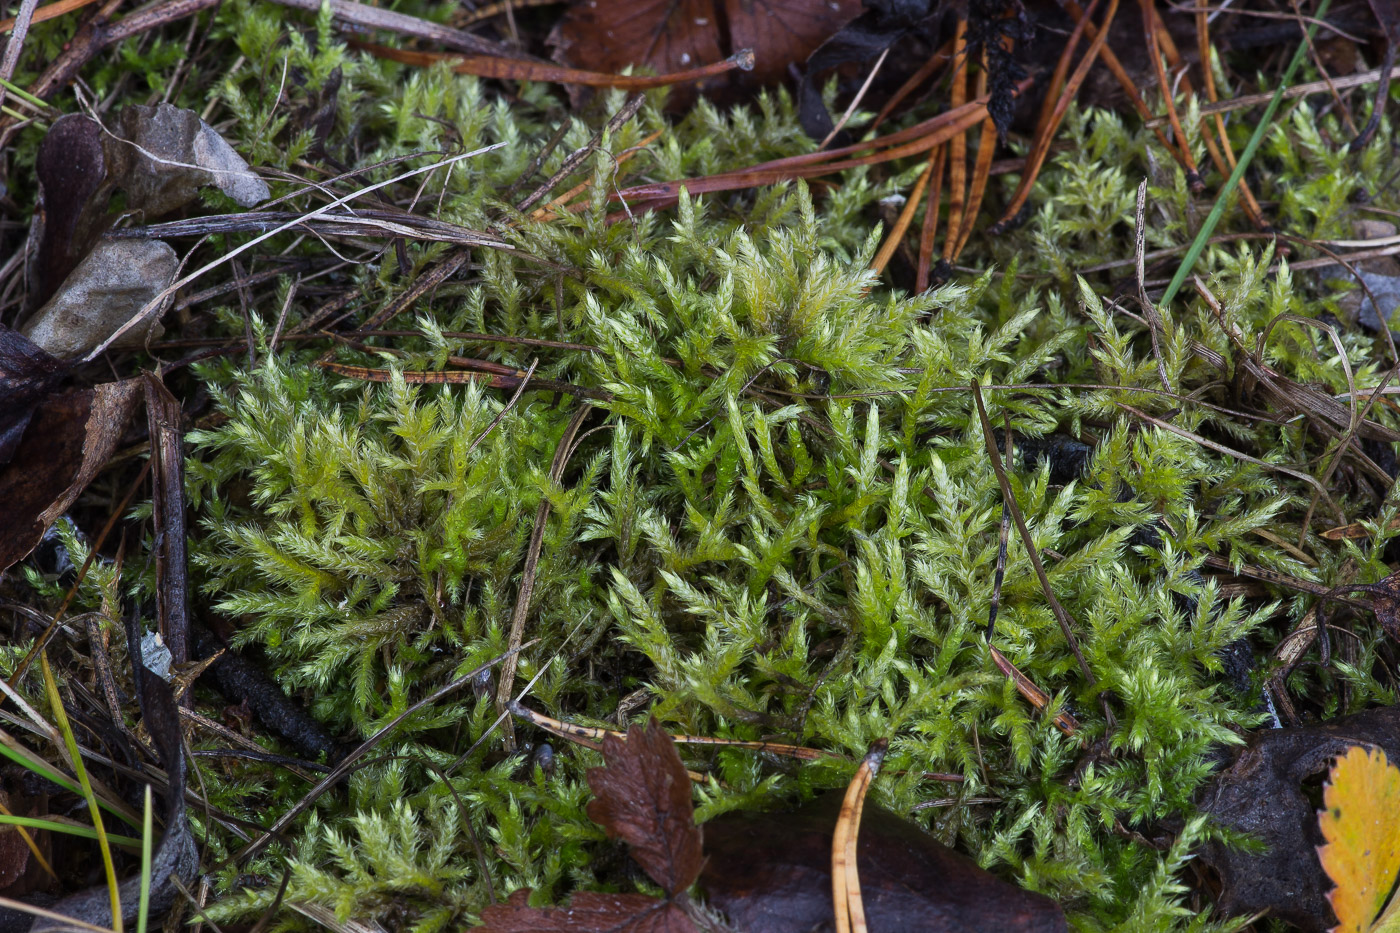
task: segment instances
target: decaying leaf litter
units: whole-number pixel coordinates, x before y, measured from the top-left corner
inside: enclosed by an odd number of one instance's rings
[[[913,3],[680,3],[315,6],[167,1],[142,8],[22,3],[5,27],[3,336],[6,673],[3,877],[16,927],[47,909],[104,928],[177,922],[431,930],[481,921],[504,928],[782,929],[808,915],[837,929],[931,928],[1369,929],[1394,914],[1318,859],[1322,773],[1354,747],[1394,749],[1394,347],[1395,141],[1384,111],[1399,16],[1384,3],[1246,8]],[[601,777],[647,747],[667,790]],[[1256,880],[1286,873],[1307,893],[1272,896]],[[675,820],[646,824],[649,794],[662,793]],[[1327,806],[1346,814],[1345,779],[1333,776]]]

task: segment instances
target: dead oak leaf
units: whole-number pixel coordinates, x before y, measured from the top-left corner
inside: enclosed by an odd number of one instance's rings
[[[751,72],[732,72],[697,83],[696,88],[717,99],[736,97],[754,88],[783,80],[790,64],[801,64],[821,44],[862,11],[861,0],[583,0],[572,5],[550,35],[556,59],[574,67],[614,73],[629,65],[644,66],[665,74],[719,61],[745,48],[754,51],[756,65]],[[672,96],[680,104],[687,90],[679,87]]]
[[[1400,873],[1400,770],[1390,765],[1383,750],[1354,746],[1337,759],[1324,792],[1324,808],[1319,817],[1319,827],[1327,844],[1318,848],[1319,861],[1336,886],[1327,896],[1339,922],[1331,933],[1395,933],[1400,930],[1400,899],[1390,897]]]
[[[574,895],[568,907],[536,908],[528,905],[529,890],[522,889],[514,892],[506,902],[486,908],[482,915],[484,924],[480,929],[489,933],[696,933],[696,926],[675,902],[660,900],[643,894],[582,892]]]
[[[676,897],[693,885],[703,865],[702,834],[694,819],[689,777],[671,739],[653,717],[648,726],[631,725],[625,741],[611,734],[602,740],[606,767],[590,769],[586,777],[595,797],[587,806],[588,817],[604,828],[610,838],[620,838],[628,844],[633,858],[670,897]]]

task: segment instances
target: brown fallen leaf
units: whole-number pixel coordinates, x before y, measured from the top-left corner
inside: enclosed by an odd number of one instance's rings
[[[606,767],[590,769],[586,778],[596,798],[587,804],[587,816],[605,829],[610,838],[619,838],[629,844],[631,855],[653,880],[672,897],[685,893],[699,875],[703,862],[701,829],[694,822],[690,780],[671,738],[653,718],[647,726],[632,725],[625,741],[613,735],[604,736],[602,744]]]
[[[696,933],[696,927],[683,910],[674,903],[640,894],[581,892],[574,895],[568,907],[550,908],[535,908],[528,905],[529,890],[519,889],[506,902],[486,908],[482,915],[484,923],[480,929],[489,933],[617,933]]]
[[[918,930],[933,933],[996,931],[1003,933],[1064,933],[1068,928],[1062,910],[1053,900],[1005,882],[933,839],[919,827],[872,803],[865,803],[857,848],[861,898],[870,931]],[[832,928],[831,842],[844,795],[832,792],[791,813],[727,814],[705,824],[707,862],[700,880],[710,906],[724,912],[735,927],[750,933],[799,933]]]
[[[1265,730],[1252,735],[1231,766],[1217,776],[1203,796],[1201,809],[1222,826],[1239,833],[1247,833],[1264,845],[1263,850],[1233,847],[1216,840],[1207,843],[1200,854],[1201,861],[1220,876],[1221,890],[1217,905],[1222,916],[1268,912],[1268,916],[1286,921],[1308,933],[1324,933],[1336,923],[1326,893],[1330,887],[1316,851],[1325,842],[1306,783],[1327,772],[1330,760],[1356,745],[1383,749],[1392,760],[1400,760],[1400,706],[1372,710],[1304,727]]]
[[[689,777],[671,738],[653,718],[646,726],[631,725],[625,739],[613,733],[602,736],[605,767],[589,769],[587,780],[596,797],[587,805],[587,815],[605,829],[609,837],[628,842],[633,858],[666,893],[666,899],[639,894],[575,893],[568,907],[535,908],[528,905],[529,890],[516,890],[507,902],[483,910],[483,929],[491,933],[552,933],[697,933],[684,907],[687,890],[697,879],[703,862],[701,832],[694,822]]]
[[[733,99],[765,85],[784,80],[790,64],[800,64],[829,37],[862,11],[861,0],[582,0],[571,6],[549,36],[557,61],[588,70],[615,73],[630,65],[644,66],[664,74],[722,60],[743,49],[752,49],[756,65],[751,72],[733,72],[703,81],[692,87],[716,99]],[[692,92],[683,88],[673,92],[672,105],[685,106]]]

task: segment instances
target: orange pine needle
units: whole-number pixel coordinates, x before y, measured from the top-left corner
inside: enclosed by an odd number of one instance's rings
[[[874,742],[848,786],[833,837],[832,850],[832,868],[833,902],[835,912],[837,933],[868,933],[860,888],[857,865],[857,843],[864,801],[870,785],[878,771],[888,750],[888,739],[881,738]]]

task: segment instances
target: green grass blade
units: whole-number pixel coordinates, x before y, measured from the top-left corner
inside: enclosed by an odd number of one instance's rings
[[[137,920],[137,933],[146,933],[150,896],[153,838],[153,804],[151,787],[148,783],[145,787],[144,804],[143,829],[141,841],[142,860],[141,865],[141,879]]]
[[[1178,269],[1159,302],[1162,307],[1167,306],[1183,285],[1222,217],[1230,194],[1235,191],[1271,124],[1274,116],[1297,69],[1305,58],[1318,28],[1317,24],[1322,20],[1330,6],[1331,0],[1324,0],[1313,15],[1312,24],[1308,27],[1306,40],[1302,42],[1296,51],[1228,180],[1220,189],[1216,202],[1189,248]]]
[[[60,833],[91,839],[97,839],[96,831],[89,827],[35,817],[28,817],[9,814],[0,814],[0,825],[11,825]],[[135,837],[108,834],[109,841],[121,846],[135,849],[141,846],[142,840]]]
[[[67,717],[57,685],[45,653],[41,652],[40,659],[46,689],[53,711],[55,722],[64,740],[75,773],[90,811],[107,879],[111,905],[112,930],[116,933],[122,933],[123,928],[119,888],[109,842],[102,823],[100,806],[87,775],[76,739]]]

